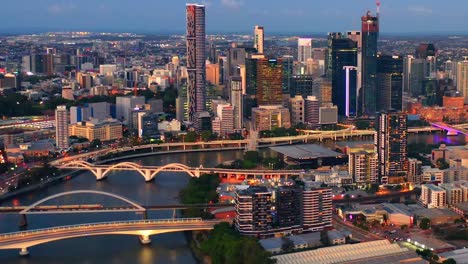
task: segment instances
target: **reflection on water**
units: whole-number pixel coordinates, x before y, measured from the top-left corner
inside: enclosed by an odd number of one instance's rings
[[[152,244],[147,246],[142,246],[136,236],[100,236],[77,238],[53,242],[30,248],[31,257],[25,258],[20,258],[17,250],[10,250],[0,251],[0,263],[31,264],[65,264],[97,263],[102,264],[113,263],[140,263],[144,264],[157,263],[196,263],[183,233],[171,233],[152,236]],[[40,191],[24,195],[17,199],[21,205],[27,205],[53,194],[80,189],[90,189],[114,193],[138,202],[143,205],[158,204],[177,204],[177,196],[180,190],[185,186],[189,179],[185,173],[168,172],[160,173],[153,182],[147,184],[139,173],[127,171],[112,172],[104,181],[96,182],[93,173],[86,172],[71,180]],[[28,228],[33,229],[61,225],[66,225],[91,222],[111,221],[141,219],[141,215],[133,213],[115,213],[113,214],[74,214],[52,215],[34,215],[28,216],[29,224]],[[242,157],[242,151],[229,151],[224,153],[217,152],[197,153],[153,156],[137,159],[145,165],[158,165],[170,163],[182,163],[193,166],[201,164],[206,167],[212,167],[224,161],[236,159]],[[59,202],[63,204],[71,204],[84,203],[91,204],[102,203],[108,205],[119,205],[123,203],[107,197],[85,194],[80,195],[63,197],[49,203]],[[19,216],[15,215],[0,215],[0,233],[18,231]],[[172,218],[172,211],[154,211],[149,213],[148,218]],[[12,206],[13,200],[4,202],[2,206]]]
[[[30,248],[31,257],[27,258],[19,258],[17,250],[0,251],[0,263],[27,264],[68,264],[97,263],[101,264],[114,263],[120,264],[137,263],[147,264],[154,263],[196,263],[188,246],[183,233],[171,233],[152,236],[152,244],[147,246],[140,246],[137,236],[99,236],[78,238],[58,241]],[[146,183],[141,175],[135,172],[112,172],[104,181],[96,182],[93,173],[86,172],[71,180],[45,189],[18,197],[18,202],[22,205],[28,205],[40,199],[54,194],[73,190],[84,189],[98,190],[118,194],[138,202],[144,205],[177,203],[177,196],[180,190],[185,186],[189,179],[186,174],[170,172],[160,173],[152,183]],[[225,161],[237,159],[242,157],[242,151],[228,151],[226,152],[216,152],[161,155],[136,159],[144,165],[159,165],[171,163],[182,163],[191,166],[197,166],[201,164],[206,167],[211,167]],[[117,214],[75,214],[53,215],[33,215],[28,217],[30,229],[90,222],[128,220],[133,219],[141,219],[141,215],[137,215],[133,213],[119,213]],[[444,142],[452,144],[465,144],[465,136],[448,137],[442,134],[424,135],[409,135],[409,142],[417,142],[429,144]],[[116,203],[116,200],[90,195],[81,195],[73,197],[63,197],[56,201],[63,203],[105,203],[107,204]],[[17,215],[0,215],[0,233],[17,231],[19,219]],[[168,218],[172,216],[172,212],[166,211],[149,212],[149,218]],[[12,206],[13,200],[4,202],[1,206]],[[261,150],[264,154],[271,155],[269,150]],[[321,143],[326,145],[331,142]]]

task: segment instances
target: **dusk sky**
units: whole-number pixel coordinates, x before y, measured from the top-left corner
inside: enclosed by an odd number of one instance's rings
[[[11,32],[16,30],[29,31],[55,30],[60,31],[74,30],[93,31],[125,31],[158,33],[185,32],[185,0],[2,0],[0,6],[2,10],[0,32]],[[368,10],[375,11],[375,0],[222,0],[206,0],[198,2],[207,5],[207,33],[226,32],[250,32],[255,24],[264,25],[266,34],[272,32],[315,33],[319,32],[342,31],[360,29],[360,17]],[[406,33],[411,32],[422,33],[468,33],[467,20],[468,0],[381,0],[381,33]]]

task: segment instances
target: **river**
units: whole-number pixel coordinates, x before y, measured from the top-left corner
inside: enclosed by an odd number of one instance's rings
[[[115,264],[140,263],[144,264],[157,263],[197,263],[193,256],[183,233],[171,233],[151,236],[152,244],[143,247],[136,236],[94,236],[57,241],[29,248],[30,257],[18,257],[18,250],[0,250],[0,263],[5,264],[89,264],[94,263],[105,264],[110,263]],[[58,193],[74,190],[85,189],[96,190],[114,193],[125,197],[144,205],[171,204],[178,203],[177,196],[180,190],[187,184],[189,177],[183,173],[165,172],[158,175],[152,183],[145,183],[144,178],[136,172],[115,172],[111,174],[103,181],[96,182],[94,175],[88,171],[68,181],[34,192],[17,197],[14,201],[22,205],[28,205],[45,197]],[[239,159],[242,155],[242,151],[226,151],[224,152],[213,152],[178,154],[158,155],[132,160],[140,162],[144,165],[162,165],[170,163],[182,163],[191,166],[197,166],[201,164],[206,167],[212,167],[224,161]],[[29,229],[34,229],[62,225],[70,225],[90,222],[113,221],[136,219],[141,219],[141,215],[130,213],[98,214],[28,215]],[[58,203],[69,204],[94,204],[117,205],[124,204],[114,199],[97,195],[82,194],[71,196],[62,197],[43,205]],[[420,142],[428,144],[443,142],[454,144],[465,144],[465,136],[449,137],[439,134],[428,135],[422,134],[409,136],[409,142]],[[10,214],[0,214],[0,233],[18,231],[19,216]],[[173,213],[168,211],[149,212],[148,218],[170,218]],[[0,206],[11,206],[14,200],[3,202]],[[270,153],[267,149],[261,152]]]

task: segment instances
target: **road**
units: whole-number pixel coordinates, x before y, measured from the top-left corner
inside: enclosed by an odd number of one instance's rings
[[[333,226],[338,230],[346,230],[351,232],[352,234],[354,239],[358,239],[362,242],[369,241],[381,240],[383,238],[371,233],[353,225],[351,224],[353,223],[343,221],[339,216],[335,215],[334,214],[332,219],[333,223]]]

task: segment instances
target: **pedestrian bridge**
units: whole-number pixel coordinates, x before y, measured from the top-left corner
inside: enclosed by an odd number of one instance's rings
[[[57,168],[62,169],[87,170],[91,171],[95,175],[97,180],[101,180],[105,178],[113,171],[135,171],[141,174],[147,182],[152,181],[158,173],[170,171],[175,172],[184,172],[188,174],[192,177],[199,177],[203,174],[211,174],[215,173],[220,174],[221,177],[233,177],[237,178],[244,177],[245,179],[250,178],[274,178],[287,177],[299,175],[305,171],[301,170],[253,170],[231,169],[217,168],[191,167],[178,163],[173,163],[162,166],[145,166],[132,162],[125,162],[109,165],[98,165],[89,163],[85,161],[78,160],[58,165]]]
[[[41,229],[2,234],[0,236],[0,250],[9,249],[20,249],[20,255],[28,255],[28,248],[34,246],[54,241],[87,236],[112,235],[133,235],[138,236],[142,244],[149,244],[151,235],[174,232],[202,230],[209,230],[222,221],[216,220],[203,220],[200,218],[181,218],[179,219],[163,219],[151,220],[129,221],[107,222],[63,226]]]

